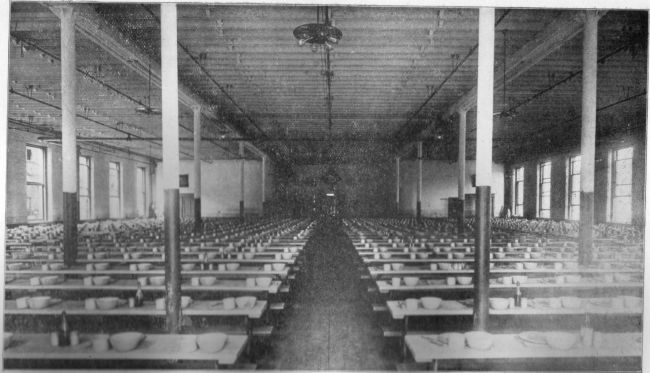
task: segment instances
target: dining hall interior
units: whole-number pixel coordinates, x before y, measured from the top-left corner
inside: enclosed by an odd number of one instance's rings
[[[409,5],[176,3],[60,2],[10,1],[5,15],[7,68],[5,173],[3,246],[3,368],[8,371],[172,369],[176,371],[238,370],[455,371],[638,371],[642,369],[648,65],[648,3],[636,2],[594,9],[518,7],[439,3]]]

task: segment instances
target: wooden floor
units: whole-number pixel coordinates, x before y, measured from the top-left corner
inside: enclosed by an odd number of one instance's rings
[[[306,247],[305,267],[297,284],[292,305],[283,317],[284,321],[275,332],[271,340],[271,348],[266,356],[258,361],[258,369],[312,370],[393,370],[398,359],[397,349],[390,345],[385,348],[385,344],[366,297],[366,290],[360,280],[358,270],[352,261],[358,256],[346,234],[336,225],[322,225],[309,241]]]

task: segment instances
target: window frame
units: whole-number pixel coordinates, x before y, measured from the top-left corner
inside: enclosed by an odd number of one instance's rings
[[[79,210],[79,221],[88,220],[92,220],[94,217],[94,206],[93,199],[94,201],[93,184],[93,159],[89,156],[79,155],[78,163],[79,183],[78,188]],[[88,194],[86,195],[82,195],[81,190],[81,175],[83,167],[87,167],[87,178],[88,184],[87,188]],[[84,220],[81,213],[81,198],[88,198],[88,215]],[[87,165],[82,165],[81,162],[82,158],[87,160]]]
[[[29,207],[27,203],[28,196],[27,195],[27,189],[25,192],[25,207],[27,211],[26,220],[29,222],[45,222],[48,218],[48,159],[47,148],[30,144],[26,144],[25,149],[25,183],[26,189],[30,186],[41,186],[41,195],[42,207],[41,205],[42,216],[36,219],[30,218]],[[27,152],[32,150],[31,149],[39,150],[42,154],[43,159],[42,162],[42,182],[29,181],[27,173],[27,162],[29,161],[27,158]]]
[[[633,167],[634,155],[634,145],[627,145],[619,147],[610,150],[608,158],[609,163],[608,188],[607,221],[616,224],[631,224],[633,216],[631,209],[633,196],[633,185],[634,171]],[[615,220],[615,203],[622,198],[629,199],[629,203],[630,209],[626,209],[625,211],[629,211],[624,220]],[[618,176],[619,162],[625,162],[629,162],[629,183],[617,183]],[[617,196],[617,192],[621,186],[629,186],[629,194]],[[626,158],[618,158],[619,152],[630,150],[630,156]]]
[[[518,217],[524,217],[524,200],[525,184],[524,186],[525,178],[525,170],[524,166],[520,166],[514,168],[512,172],[512,181],[513,185],[512,198],[512,215]],[[521,205],[517,203],[519,198],[518,197],[521,192]],[[521,171],[521,179],[518,179],[518,171]],[[521,185],[521,191],[519,189],[518,185]],[[520,208],[520,213],[518,213],[518,208]]]
[[[148,168],[144,166],[136,166],[136,194],[137,212],[139,217],[147,217],[148,213],[148,203],[149,199],[148,184]],[[140,175],[142,176],[142,185],[139,185],[138,183]],[[139,209],[142,208],[142,211]]]
[[[121,163],[116,161],[109,161],[109,174],[108,181],[109,213],[109,218],[114,219],[121,219],[123,216],[123,205],[122,207],[123,199],[122,176],[122,170]],[[116,173],[117,177],[116,184],[118,189],[117,191],[117,195],[113,195],[110,185],[111,185],[111,177],[112,165],[116,165]],[[113,209],[111,208],[113,199],[117,199],[117,205],[118,210],[116,214],[113,213]]]
[[[550,219],[551,215],[551,206],[552,202],[551,198],[552,192],[552,162],[550,161],[543,161],[538,163],[537,168],[537,205],[536,214],[538,218]],[[546,195],[543,190],[545,184],[548,184],[548,191]],[[548,167],[548,174],[545,178],[544,171],[544,167]],[[545,202],[549,205],[544,207]],[[545,212],[548,216],[543,216]],[[548,200],[544,200],[546,196]]]
[[[581,202],[580,198],[581,186],[580,188],[581,169],[582,163],[581,154],[569,156],[567,159],[566,180],[566,208],[565,219],[572,221],[580,221],[580,206]],[[574,163],[578,163],[579,171],[575,173],[574,167]],[[574,183],[574,177],[577,177],[577,183]],[[575,212],[576,219],[571,219]],[[577,193],[577,198],[572,197]]]

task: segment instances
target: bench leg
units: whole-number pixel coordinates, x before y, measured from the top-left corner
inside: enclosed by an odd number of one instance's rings
[[[408,316],[405,316],[403,320],[403,326],[401,342],[402,346],[402,362],[406,362],[407,352],[407,346],[405,342],[405,337],[407,333],[408,329]]]

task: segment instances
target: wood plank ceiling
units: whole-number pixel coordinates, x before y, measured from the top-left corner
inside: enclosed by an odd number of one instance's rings
[[[392,158],[412,140],[425,137],[427,153],[430,158],[447,159],[455,157],[455,126],[440,116],[476,83],[476,52],[470,53],[477,42],[477,11],[473,9],[350,7],[331,7],[334,24],[343,32],[343,38],[331,53],[333,108],[332,144],[329,137],[323,53],[312,53],[309,47],[298,47],[292,33],[295,26],[316,21],[316,6],[243,6],[239,5],[179,5],[179,76],[182,82],[216,111],[218,122],[208,124],[204,136],[253,139],[252,143],[275,158],[293,163],[372,162]],[[581,32],[535,66],[506,84],[506,109],[517,113],[513,117],[495,119],[496,159],[518,154],[539,141],[559,148],[579,142]],[[14,122],[58,130],[60,113],[46,104],[60,105],[59,20],[47,7],[33,3],[13,3],[12,10],[11,89],[9,115]],[[150,98],[152,107],[160,106],[160,89],[153,87],[149,94],[148,81],[87,39],[77,37],[78,68],[87,75],[80,74],[78,113],[92,120],[81,120],[79,136],[123,136],[160,137],[160,117],[137,114],[134,109]],[[602,128],[645,125],[644,89],[647,52],[643,51],[633,57],[634,36],[647,30],[646,12],[609,12],[600,20],[599,39],[599,108],[614,104],[624,116],[604,116]],[[109,23],[130,43],[159,65],[160,53],[159,9],[156,5],[93,4],[90,8]],[[505,39],[506,54],[510,56],[546,28],[562,12],[554,10],[497,10],[496,75],[501,74]],[[203,144],[203,159],[236,158],[236,142],[224,141]],[[111,141],[113,145],[160,157],[159,141]],[[192,136],[192,109],[181,106],[181,137]],[[463,62],[417,116],[408,120],[459,63]],[[503,91],[495,91],[495,112],[504,111]],[[473,137],[475,113],[469,112],[468,137]],[[180,142],[184,158],[191,153],[191,142]],[[468,142],[468,157],[473,157],[473,141]],[[409,131],[416,126],[426,130]],[[223,124],[239,129],[237,133]]]

